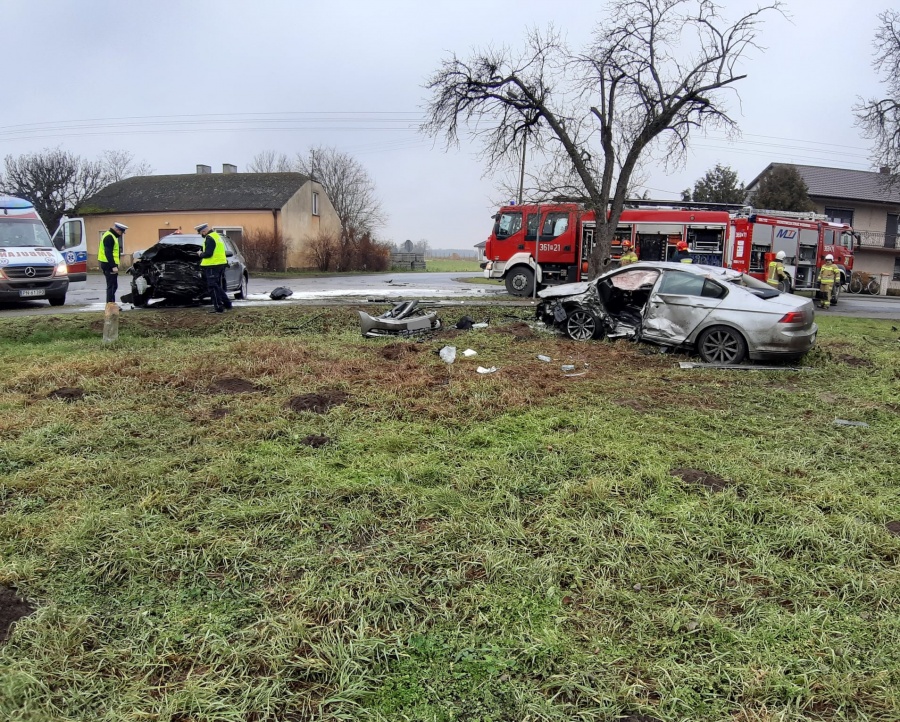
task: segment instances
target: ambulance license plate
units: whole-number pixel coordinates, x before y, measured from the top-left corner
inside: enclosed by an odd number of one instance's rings
[[[44,289],[28,289],[26,290],[20,290],[20,297],[42,297],[46,294]]]

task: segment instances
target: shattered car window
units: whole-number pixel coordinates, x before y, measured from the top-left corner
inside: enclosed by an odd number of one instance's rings
[[[610,280],[613,286],[618,289],[625,291],[632,291],[637,290],[643,287],[654,285],[659,274],[657,270],[638,269],[636,270],[617,274],[612,276]]]

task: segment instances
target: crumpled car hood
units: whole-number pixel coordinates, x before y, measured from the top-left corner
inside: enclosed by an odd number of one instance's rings
[[[143,276],[151,290],[153,297],[201,297],[206,291],[206,283],[203,277],[197,252],[202,249],[199,245],[189,244],[179,245],[160,243],[147,249],[132,267],[132,276],[136,279]]]
[[[574,296],[586,293],[588,289],[595,282],[579,282],[552,286],[538,292],[537,296],[543,299],[556,298],[566,296]]]

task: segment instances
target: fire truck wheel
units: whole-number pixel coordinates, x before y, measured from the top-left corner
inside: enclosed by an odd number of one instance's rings
[[[506,276],[505,283],[507,291],[510,295],[522,297],[531,296],[533,292],[534,274],[532,270],[525,266],[517,266],[510,271]]]
[[[747,345],[741,334],[734,329],[724,326],[713,326],[704,330],[698,338],[697,349],[704,362],[716,364],[739,364],[745,359],[747,352]]]
[[[580,307],[576,307],[569,311],[565,323],[565,333],[571,339],[577,341],[585,341],[600,337],[602,328],[599,318],[591,311]]]

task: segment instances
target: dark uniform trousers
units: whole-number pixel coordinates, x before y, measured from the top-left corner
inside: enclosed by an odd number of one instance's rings
[[[116,267],[114,264],[107,262],[100,262],[101,269],[105,277],[106,285],[106,303],[114,303],[118,285],[118,273],[111,270]]]
[[[232,303],[228,298],[224,289],[224,274],[226,266],[222,265],[214,265],[210,266],[202,266],[203,271],[205,276],[210,297],[216,310],[224,310],[232,307]]]

